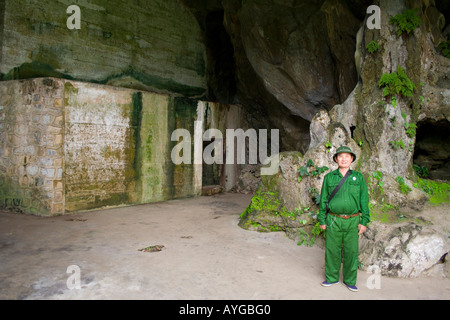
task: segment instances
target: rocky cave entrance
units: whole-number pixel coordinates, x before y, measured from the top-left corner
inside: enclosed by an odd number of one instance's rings
[[[417,129],[416,141],[413,160],[416,170],[420,170],[425,173],[424,177],[435,180],[450,180],[450,141],[448,137],[450,136],[450,121],[444,120],[435,122],[427,121],[418,122]]]
[[[208,95],[209,100],[227,104],[233,103],[234,101],[237,89],[235,71],[236,67],[234,57],[234,48],[232,44],[231,39],[225,28],[223,23],[224,17],[224,10],[216,10],[208,13],[205,19],[205,37],[208,57],[207,61]]]
[[[230,36],[226,30],[224,24],[224,10],[216,8],[215,9],[205,13],[204,22],[204,31],[207,56],[207,83],[208,87],[207,100],[227,104],[231,104],[236,103],[237,87],[236,65],[234,54],[234,48]],[[224,176],[224,165],[215,163],[209,164],[203,162],[202,169],[202,183],[203,189],[202,193],[210,195],[221,191],[221,187],[225,187],[226,182]],[[203,141],[203,151],[208,146],[214,143],[215,137],[210,141]]]

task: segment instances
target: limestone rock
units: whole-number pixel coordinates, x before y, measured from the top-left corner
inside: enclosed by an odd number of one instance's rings
[[[418,159],[425,163],[435,163],[437,172],[445,170],[448,148],[446,143],[433,138],[436,143],[432,144],[420,135],[416,135],[417,131],[407,131],[408,127],[415,125],[419,129],[423,123],[434,124],[440,121],[440,136],[445,135],[449,122],[448,88],[447,81],[450,70],[450,59],[445,58],[436,53],[432,37],[423,26],[419,28],[409,37],[399,37],[394,26],[390,25],[378,31],[372,31],[363,26],[358,34],[358,41],[355,56],[359,58],[357,63],[361,78],[354,89],[343,103],[335,105],[329,112],[321,111],[313,117],[310,127],[310,136],[311,142],[304,158],[311,158],[318,163],[327,163],[332,166],[331,155],[340,145],[349,145],[358,156],[353,168],[363,173],[368,179],[376,170],[382,173],[386,200],[397,207],[409,206],[419,210],[427,200],[427,195],[412,186],[417,179],[413,168],[413,157],[416,150],[423,150]],[[382,90],[377,86],[382,74],[395,71],[398,66],[403,66],[407,74],[416,85],[416,89],[412,97],[397,96],[396,100],[383,97]],[[388,21],[389,17],[402,12],[406,7],[403,1],[379,1],[383,7],[382,20]],[[438,15],[431,1],[422,17],[435,30],[433,23],[426,14]],[[373,54],[369,54],[364,46],[371,41],[377,41],[381,48]],[[402,179],[411,191],[402,193],[397,179]],[[432,154],[432,158],[424,158],[424,154]],[[433,131],[433,125],[426,126]],[[418,51],[418,47],[424,50]]]
[[[276,174],[272,175],[261,175],[261,180],[255,193],[249,205],[242,215],[239,225],[246,229],[265,232],[274,231],[284,231],[288,237],[296,241],[311,243],[316,240],[323,245],[323,239],[312,236],[311,232],[315,225],[315,220],[317,212],[317,207],[315,206],[314,195],[311,191],[314,184],[311,180],[319,180],[319,178],[309,176],[305,177],[299,181],[299,168],[306,165],[305,158],[298,152],[282,152],[279,156],[279,168]]]
[[[363,173],[369,188],[370,202],[374,213],[381,208],[391,220],[390,224],[374,220],[360,242],[360,259],[366,268],[379,268],[384,275],[403,277],[415,277],[422,274],[437,273],[445,275],[448,265],[443,263],[449,250],[448,228],[435,228],[440,223],[446,224],[449,218],[431,224],[423,223],[418,215],[428,201],[428,195],[414,186],[417,176],[413,168],[415,148],[418,139],[423,139],[414,129],[429,128],[430,132],[438,122],[446,135],[449,122],[449,88],[450,60],[437,53],[434,41],[439,33],[436,27],[440,20],[431,17],[440,17],[434,8],[434,1],[427,1],[419,13],[423,22],[427,21],[408,36],[398,36],[396,27],[390,24],[379,30],[369,30],[363,25],[358,33],[355,56],[360,79],[345,101],[335,105],[331,110],[316,112],[311,119],[309,148],[302,157],[292,163],[282,156],[279,172],[274,176],[263,178],[259,189],[240,222],[250,221],[261,212],[277,219],[269,221],[291,236],[307,230],[306,225],[312,228],[314,222],[309,220],[303,227],[288,222],[278,212],[283,208],[287,213],[300,208],[299,215],[294,220],[298,222],[303,219],[302,210],[306,207],[315,209],[311,190],[320,191],[324,175],[309,176],[298,182],[294,181],[294,167],[301,168],[310,160],[316,167],[328,167],[330,171],[338,168],[332,158],[337,148],[343,145],[349,146],[358,157],[351,168]],[[410,80],[416,87],[411,96],[384,96],[378,82],[383,74],[396,72],[398,66],[402,67]],[[421,7],[422,1],[394,1],[380,0],[375,3],[383,7],[381,20],[385,21],[411,7]],[[262,210],[252,202],[267,191],[272,192],[272,205]],[[258,66],[261,73],[267,72],[269,90],[275,90],[273,82],[282,82],[281,77],[270,73],[266,62]],[[388,212],[385,208],[405,209],[413,212],[406,221],[399,223],[399,211]],[[371,41],[377,41],[380,47],[376,53],[368,54],[366,46]],[[255,39],[265,34],[265,29],[254,26]],[[433,161],[443,156],[436,152]],[[426,140],[419,140],[418,146],[426,144]],[[444,150],[449,145],[442,141]],[[256,52],[252,58],[259,58]],[[260,200],[259,205],[266,203]],[[434,149],[440,144],[436,143]]]
[[[382,275],[400,277],[416,277],[427,272],[434,268],[439,269],[439,276],[445,276],[442,258],[449,252],[449,245],[445,235],[437,232],[429,228],[420,226],[415,223],[407,223],[388,225],[377,222],[373,222],[368,230],[360,240],[360,259],[365,269],[375,269],[380,271]]]
[[[310,133],[311,141],[309,147],[310,148],[314,147],[322,143],[326,143],[327,133],[327,129],[330,123],[330,118],[328,114],[325,110],[321,110],[314,117],[311,123],[310,128]]]
[[[343,102],[353,89],[357,81],[357,73],[353,58],[355,47],[354,37],[362,21],[361,13],[369,1],[302,0],[298,1],[247,0],[245,1],[223,0],[224,16],[224,24],[233,45],[236,65],[237,95],[248,111],[249,121],[257,127],[271,127],[280,128],[282,150],[297,150],[303,153],[307,150],[309,142],[308,130],[310,121],[318,111],[331,109],[335,104]]]
[[[233,191],[247,194],[255,192],[261,179],[260,176],[260,165],[255,165],[247,164],[241,169],[238,181],[233,189]]]
[[[222,193],[224,189],[222,186],[218,185],[215,185],[211,186],[206,186],[202,188],[202,196],[211,196],[217,194]]]

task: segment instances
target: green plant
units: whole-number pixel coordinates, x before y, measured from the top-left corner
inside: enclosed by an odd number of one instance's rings
[[[241,220],[245,218],[254,211],[263,211],[261,210],[267,211],[278,212],[282,210],[282,205],[279,200],[278,194],[271,192],[265,192],[258,190],[253,196],[249,205],[240,216]]]
[[[304,245],[308,245],[309,244],[310,236],[306,231],[301,228],[298,228],[297,232],[300,239],[297,243],[298,246]]]
[[[357,265],[358,270],[364,270],[364,263],[358,259],[358,267]]]
[[[406,120],[407,114],[403,111],[402,110],[401,115],[405,122],[406,122]]]
[[[304,230],[302,228],[298,228],[298,230],[297,231],[300,239],[297,243],[297,245],[304,245],[309,246],[311,247],[315,242],[318,236],[322,235],[325,239],[326,237],[326,232],[320,228],[320,226],[319,222],[316,222],[316,223],[312,229],[310,234],[309,234]]]
[[[434,205],[438,205],[443,202],[450,203],[450,184],[445,182],[441,182],[425,179],[419,178],[417,183],[413,185],[421,189],[430,196],[430,203]]]
[[[375,184],[376,183],[376,186],[379,190],[382,195],[384,193],[383,184],[383,180],[382,182],[383,177],[383,173],[379,171],[374,171],[369,177],[369,179],[368,179],[371,186]],[[376,182],[375,181],[376,179]]]
[[[276,212],[276,215],[283,215],[293,220],[294,220],[303,213],[301,209],[297,208],[296,208],[292,211],[287,212],[287,210],[283,205],[282,211],[280,212]]]
[[[398,213],[399,207],[394,205],[383,202],[382,203],[382,204],[377,206],[376,208],[371,208],[371,220],[374,221],[378,221],[382,223],[395,223],[399,222],[402,218],[401,214]]]
[[[383,92],[384,96],[401,94],[406,97],[411,97],[415,89],[415,85],[407,76],[404,69],[400,66],[397,67],[397,72],[388,73],[384,73],[381,78],[378,84],[381,89],[383,86]]]
[[[320,235],[321,235],[325,238],[326,238],[326,234],[325,230],[321,229],[320,227],[320,223],[318,222],[317,221],[313,228],[311,232],[312,238],[314,243],[316,238]]]
[[[370,54],[374,53],[375,52],[379,49],[379,45],[378,42],[374,41],[371,41],[366,47],[366,48]]]
[[[298,181],[299,182],[304,178],[302,177],[308,176],[315,177],[330,169],[328,167],[324,166],[321,167],[315,166],[315,169],[312,159],[307,160],[307,164],[303,166],[298,170],[299,174]],[[319,191],[315,188],[309,188],[309,191],[312,195],[317,206],[320,202],[320,195]]]
[[[385,223],[393,223],[398,222],[401,218],[395,211],[399,210],[399,207],[392,204],[386,202],[384,195],[383,182],[383,173],[379,171],[375,171],[369,176],[368,181],[368,189],[370,197],[373,201],[369,203],[370,216],[372,221],[379,221]],[[378,191],[380,196],[374,194],[374,191]]]
[[[379,182],[383,177],[383,173],[380,171],[376,171],[372,173],[372,177],[376,178]]]
[[[414,164],[413,167],[416,173],[420,178],[424,178],[428,177],[429,173],[429,172],[428,168],[424,166],[420,166],[416,164]]]
[[[314,177],[320,174],[325,172],[325,171],[329,170],[329,168],[325,166],[320,167],[316,166],[315,170],[311,171],[310,175]]]
[[[403,14],[398,14],[393,17],[390,18],[389,23],[393,25],[397,26],[398,31],[397,32],[398,36],[403,35],[401,34],[406,34],[408,35],[418,27],[419,27],[421,23],[421,19],[417,13],[419,9],[408,9],[410,10],[406,10]]]
[[[320,192],[316,189],[318,188],[312,187],[314,188],[309,188],[308,190],[313,197],[316,205],[319,205],[320,203]]]
[[[306,166],[302,166],[298,171],[299,173],[298,182],[300,182],[304,176],[308,176],[309,174],[308,167]]]
[[[410,192],[412,190],[408,185],[407,186],[403,177],[398,176],[397,175],[396,180],[399,184],[399,188],[402,194],[406,194]]]
[[[395,109],[397,105],[397,100],[395,96],[394,95],[391,99],[393,108]]]
[[[450,35],[447,35],[447,41],[439,43],[438,48],[437,48],[440,53],[447,58],[449,58],[450,60]]]
[[[414,123],[411,123],[405,122],[404,125],[406,132],[407,136],[411,138],[412,138],[416,135],[416,131],[417,127]]]
[[[417,127],[416,124],[407,122],[406,116],[407,117],[406,113],[402,111],[402,117],[404,120],[404,127],[406,131],[407,136],[411,138],[412,138],[416,135],[416,131]]]
[[[419,110],[422,108],[424,102],[424,98],[423,96],[419,96],[418,101],[419,99],[419,106],[418,104]],[[430,100],[428,99],[427,99],[428,101]]]
[[[398,148],[404,149],[405,147],[403,140],[402,138],[400,141],[390,141],[389,143],[394,150],[398,150]]]
[[[315,169],[311,170],[309,169],[314,167],[314,164],[311,158],[307,162],[307,164],[299,168],[298,171],[299,173],[298,182],[300,182],[304,176],[310,176],[314,177],[328,170],[329,170],[329,168],[325,166],[321,167],[316,166]]]

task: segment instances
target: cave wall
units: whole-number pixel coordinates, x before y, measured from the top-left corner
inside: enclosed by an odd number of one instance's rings
[[[178,0],[125,1],[115,0],[101,0],[93,2],[86,0],[75,1],[81,11],[81,29],[69,30],[66,23],[70,15],[65,12],[72,3],[68,1],[40,0],[2,0],[0,4],[0,35],[1,39],[0,60],[0,74],[4,80],[23,79],[37,77],[55,77],[167,93],[196,97],[204,96],[207,89],[205,70],[206,58],[203,36],[198,24],[191,12]]]
[[[227,89],[229,102],[243,104],[246,121],[254,128],[280,128],[280,136],[281,150],[294,150],[306,152],[310,143],[309,126],[314,115],[321,110],[329,110],[335,105],[343,102],[354,88],[358,78],[354,58],[357,32],[363,21],[367,7],[373,1],[361,0],[314,0],[292,1],[258,0],[215,0],[206,2],[199,0],[184,0],[199,22],[202,29],[208,31],[208,18],[212,16],[223,17],[223,24],[233,48],[235,87]],[[210,64],[224,61],[223,57],[207,50]],[[209,77],[209,87],[216,86],[223,77]],[[227,84],[222,82],[222,88]],[[229,94],[235,92],[234,97]]]
[[[312,143],[305,156],[331,168],[337,168],[331,157],[340,145],[349,145],[358,157],[353,167],[364,174],[373,183],[374,175],[378,172],[382,175],[384,192],[373,191],[371,203],[374,207],[389,204],[398,208],[409,207],[416,211],[420,210],[429,198],[422,190],[414,187],[418,177],[414,169],[414,161],[424,164],[420,160],[428,149],[434,155],[425,160],[438,163],[443,171],[448,158],[447,145],[436,138],[436,132],[446,133],[450,117],[449,96],[449,82],[450,60],[439,53],[435,48],[444,38],[445,17],[438,10],[434,1],[425,2],[412,0],[408,1],[400,0],[394,1],[380,0],[373,2],[381,8],[382,29],[368,29],[363,25],[358,33],[356,57],[359,57],[360,78],[357,85],[344,103],[334,106],[332,110],[319,112],[312,121],[311,130]],[[385,96],[379,82],[383,74],[390,74],[398,71],[397,67],[403,68],[408,78],[415,87],[410,96],[399,94],[390,94]],[[399,35],[397,27],[389,23],[390,18],[408,9],[416,9],[421,20],[420,26],[408,34]],[[366,47],[372,41],[379,43],[379,49],[371,54]],[[411,191],[402,191],[399,187],[402,178]],[[423,124],[428,124],[428,132],[423,132]],[[320,187],[322,180],[315,181],[315,187]],[[447,174],[441,174],[439,178],[444,179]],[[441,152],[436,152],[439,147]]]
[[[240,7],[234,8],[234,14],[239,20],[239,30],[232,30],[240,32],[234,36],[239,37],[249,62],[258,77],[262,79],[265,88],[294,115],[310,121],[316,112],[322,108],[327,109],[345,99],[355,86],[357,79],[353,55],[355,48],[355,36],[361,22],[353,16],[344,1],[313,1],[289,2],[282,3],[270,0],[260,1],[243,1]],[[227,21],[229,29],[237,27],[229,25],[233,22]]]

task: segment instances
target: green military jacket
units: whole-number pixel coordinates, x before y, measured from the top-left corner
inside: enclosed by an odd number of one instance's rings
[[[366,182],[363,175],[359,172],[352,170],[352,172],[340,189],[335,195],[328,205],[328,211],[335,214],[350,215],[357,213],[362,213],[361,222],[362,225],[367,226],[370,221],[370,214],[368,206],[369,198]],[[326,206],[330,195],[343,177],[341,173],[337,169],[325,175],[322,187],[320,201],[320,209],[318,217],[320,225],[325,225]]]

